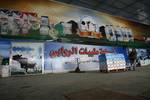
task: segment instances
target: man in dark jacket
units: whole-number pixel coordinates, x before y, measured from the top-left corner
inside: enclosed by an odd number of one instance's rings
[[[137,54],[136,49],[132,49],[132,50],[129,54],[129,58],[131,65],[131,70],[135,70],[136,64]]]

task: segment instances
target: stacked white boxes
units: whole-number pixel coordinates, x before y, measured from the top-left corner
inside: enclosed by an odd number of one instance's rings
[[[9,77],[9,66],[8,65],[4,65],[0,67],[0,76],[3,77]]]
[[[116,39],[114,31],[113,25],[106,25],[105,27],[105,31],[107,39],[110,41],[116,41]]]
[[[140,60],[141,67],[142,66],[146,66],[150,64],[150,59],[146,59],[144,60]]]
[[[124,41],[125,42],[134,41],[133,31],[129,28],[125,27],[118,26],[112,25],[106,25],[105,28],[106,38],[110,41]]]
[[[150,59],[147,59],[146,62],[147,65],[150,65]]]
[[[103,54],[99,56],[100,70],[110,71],[111,70],[125,69],[126,68],[126,64],[125,59],[123,54],[120,54],[111,53],[107,54]]]

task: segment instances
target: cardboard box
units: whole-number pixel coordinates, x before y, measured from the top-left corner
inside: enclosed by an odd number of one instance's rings
[[[7,65],[3,66],[1,66],[0,71],[0,76],[3,77],[9,77],[9,66]]]

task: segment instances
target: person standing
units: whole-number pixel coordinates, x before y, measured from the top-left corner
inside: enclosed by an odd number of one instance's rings
[[[130,68],[131,70],[135,70],[136,64],[137,54],[136,49],[132,49],[132,50],[129,54],[129,58],[131,66]]]

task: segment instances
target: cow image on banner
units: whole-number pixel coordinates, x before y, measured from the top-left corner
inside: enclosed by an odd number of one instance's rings
[[[35,74],[42,73],[43,71],[43,63],[42,65],[43,61],[43,45],[42,43],[38,43],[22,42],[14,42],[12,43],[11,56],[11,63],[10,61],[11,69],[11,73],[12,75],[21,74]]]

